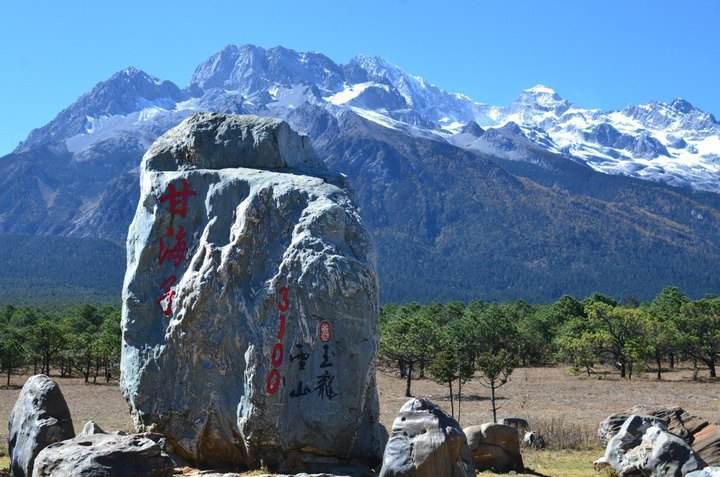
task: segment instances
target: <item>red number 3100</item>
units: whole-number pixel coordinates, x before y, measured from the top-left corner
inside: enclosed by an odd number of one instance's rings
[[[284,361],[284,346],[283,342],[285,331],[287,318],[285,313],[289,310],[289,292],[287,287],[283,287],[279,290],[280,300],[277,306],[279,312],[279,321],[276,341],[271,353],[271,359],[272,369],[267,378],[266,383],[266,392],[270,395],[276,394],[280,386],[282,378],[279,369]]]

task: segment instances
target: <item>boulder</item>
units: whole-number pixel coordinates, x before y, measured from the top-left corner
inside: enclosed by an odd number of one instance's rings
[[[627,454],[626,470],[628,467],[631,472],[636,469],[644,472],[651,477],[682,477],[691,472],[705,467],[705,463],[696,455],[683,439],[667,431],[661,426],[653,426],[645,432],[641,444]],[[625,470],[619,472],[620,476],[630,474]]]
[[[382,467],[378,477],[474,477],[475,473],[464,432],[456,421],[427,399],[411,399],[403,405],[393,424],[391,434],[384,453]]]
[[[29,378],[24,385],[10,415],[8,427],[9,431],[8,446],[10,461],[10,470],[15,477],[30,477],[33,473],[33,467],[35,459],[42,449],[51,444],[71,438],[75,435],[70,412],[60,388],[55,382],[45,375],[36,375]]]
[[[197,466],[257,468],[263,465],[275,472],[325,471],[326,466],[379,465],[387,435],[378,420],[379,410],[374,368],[378,343],[378,288],[374,247],[341,177],[332,176],[315,156],[307,138],[297,135],[282,120],[203,113],[190,117],[158,139],[147,151],[140,166],[141,198],[127,236],[127,267],[123,293],[121,385],[138,431],[152,430],[165,434],[171,451]]]
[[[669,432],[679,437],[689,444],[698,456],[708,465],[720,465],[720,424],[710,424],[708,420],[691,414],[679,407],[659,407],[635,406],[628,413],[636,412],[655,417],[663,422]],[[627,413],[621,413],[610,416],[602,421],[598,429],[598,435],[602,438],[613,435],[618,432],[617,422],[624,417]]]
[[[80,435],[75,438],[52,444],[41,451],[36,460],[33,477],[88,477],[92,476],[115,477],[169,477],[173,475],[174,463],[170,457],[162,451],[161,445],[144,435],[92,434],[90,435]]]
[[[598,436],[603,443],[607,443],[618,431],[628,417],[632,415],[639,415],[656,417],[664,421],[669,432],[675,434],[688,442],[692,442],[692,435],[694,434],[709,424],[707,420],[700,418],[689,413],[680,407],[660,407],[636,406],[627,411],[611,415],[601,422],[598,428]]]
[[[651,477],[682,477],[690,472],[703,468],[705,464],[683,439],[667,431],[664,422],[658,418],[650,416],[639,416],[633,415],[628,418],[619,431],[608,443],[604,457],[595,462],[596,470],[609,465],[619,477],[641,475]]]
[[[646,431],[653,426],[664,427],[664,420],[651,416],[630,415],[624,422],[618,432],[614,434],[607,444],[605,452],[603,457],[595,461],[595,468],[598,469],[609,466],[616,470],[616,471],[624,466],[625,454],[635,447],[639,446]]]
[[[524,471],[524,466],[520,450],[519,434],[516,428],[502,424],[487,423],[482,425],[472,426],[464,429],[468,441],[468,445],[474,462],[475,468],[480,471],[489,470],[500,473],[504,473],[513,471],[520,472]]]

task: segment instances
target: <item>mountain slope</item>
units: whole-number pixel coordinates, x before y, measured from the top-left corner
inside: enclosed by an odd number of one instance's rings
[[[358,57],[341,66],[320,53],[230,45],[197,67],[188,87],[183,89],[133,68],[123,70],[85,94],[46,125],[33,131],[14,152],[0,159],[0,233],[82,238],[76,246],[94,249],[97,238],[122,246],[138,197],[137,167],[144,150],[157,136],[197,110],[281,117],[310,138],[327,166],[347,175],[379,250],[383,301],[489,298],[551,300],[563,293],[582,295],[597,291],[648,298],[667,284],[678,284],[695,296],[720,289],[720,278],[709,272],[720,264],[720,199],[714,141],[720,141],[720,127],[714,117],[681,100],[628,107],[622,111],[604,112],[579,108],[543,85],[527,89],[511,106],[487,106],[465,96],[447,92],[377,57]],[[122,274],[124,260],[94,265],[69,253],[67,267],[92,277],[103,266]],[[38,257],[53,249],[39,245]]]
[[[354,178],[355,190],[363,214],[379,245],[381,274],[385,301],[472,299],[480,296],[492,299],[523,298],[542,301],[568,292],[581,296],[600,290],[619,296],[629,295],[646,296],[672,282],[697,295],[720,287],[720,279],[712,275],[710,263],[720,264],[717,239],[720,234],[720,209],[699,202],[684,193],[630,179],[617,178],[581,169],[556,175],[554,187],[531,180],[531,170],[520,177],[500,168],[497,161],[477,156],[439,142],[407,137],[348,114],[340,119],[340,134],[320,149],[330,165]],[[574,193],[557,185],[583,179],[587,183],[597,182],[596,190],[605,192]],[[530,166],[542,173],[547,170],[538,166]]]

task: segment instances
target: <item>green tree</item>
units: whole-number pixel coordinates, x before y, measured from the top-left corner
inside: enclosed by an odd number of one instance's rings
[[[521,304],[498,305],[493,304],[485,307],[478,312],[470,311],[467,315],[474,329],[473,338],[478,349],[475,359],[476,369],[481,372],[480,383],[490,389],[493,418],[496,423],[497,417],[497,390],[508,382],[513,371],[518,364],[519,346],[518,348],[519,335],[517,324],[518,315],[525,306]]]
[[[409,306],[407,307],[400,307],[394,315],[390,317],[381,330],[380,341],[380,353],[384,360],[398,364],[401,369],[405,367],[406,389],[406,396],[411,398],[411,387],[413,371],[418,364],[425,362],[430,363],[437,344],[436,327],[430,318],[424,313],[419,313],[419,306]]]
[[[688,297],[677,287],[665,287],[649,305],[649,309],[657,318],[657,320],[669,327],[677,328],[677,321],[680,315],[682,307],[690,301]],[[665,349],[671,370],[675,365],[677,348]],[[676,341],[676,345],[680,344]]]
[[[493,422],[497,423],[497,413],[498,407],[496,402],[497,398],[497,390],[508,382],[513,371],[517,364],[517,357],[510,351],[503,349],[496,352],[482,352],[477,358],[477,367],[482,373],[481,383],[491,391],[491,402]]]
[[[64,344],[64,337],[57,323],[46,317],[35,323],[31,328],[32,338],[30,340],[33,352],[40,361],[41,367],[40,372],[49,376],[51,372],[51,366],[56,356],[60,351]]]
[[[570,321],[564,325],[555,340],[555,345],[557,349],[557,357],[562,361],[572,363],[574,369],[578,371],[583,368],[588,376],[590,376],[597,359],[593,334],[588,332],[588,328],[584,319],[576,319]]]
[[[607,354],[618,367],[622,378],[632,378],[633,364],[642,357],[644,346],[643,342],[645,317],[642,310],[611,305],[603,301],[592,301],[586,305],[586,313],[589,327],[582,339],[588,340],[592,343],[598,355]]]
[[[663,358],[671,356],[677,350],[680,343],[680,338],[677,326],[676,319],[671,319],[656,313],[654,309],[650,307],[646,315],[645,326],[645,341],[647,345],[647,355],[656,364],[656,375],[658,380],[662,380],[662,364]]]
[[[437,335],[436,352],[430,367],[430,372],[436,382],[448,385],[450,397],[451,415],[455,418],[455,399],[457,399],[457,418],[460,422],[462,401],[462,386],[473,378],[475,370],[475,352],[472,340],[468,339],[471,335],[469,323],[464,317],[448,323]],[[457,394],[453,390],[453,385],[457,381]]]
[[[4,323],[0,329],[0,364],[6,376],[6,386],[9,387],[11,383],[11,375],[24,363],[25,351],[23,344],[23,338],[19,330]]]
[[[691,357],[704,363],[709,369],[710,377],[717,377],[716,367],[720,356],[720,298],[705,299],[689,302],[682,306],[677,322],[679,333],[679,340],[683,348]]]

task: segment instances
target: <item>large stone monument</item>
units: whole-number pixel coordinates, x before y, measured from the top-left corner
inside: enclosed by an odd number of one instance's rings
[[[341,178],[330,175],[314,155],[308,140],[294,133],[285,122],[264,118],[203,113],[192,116],[159,138],[147,151],[140,166],[141,196],[127,239],[127,269],[123,293],[123,344],[121,386],[139,430],[165,433],[171,451],[196,464],[216,467],[267,467],[271,470],[293,472],[347,464],[376,464],[381,458],[386,436],[378,421],[378,402],[375,378],[375,360],[377,349],[378,290],[373,246]]]

